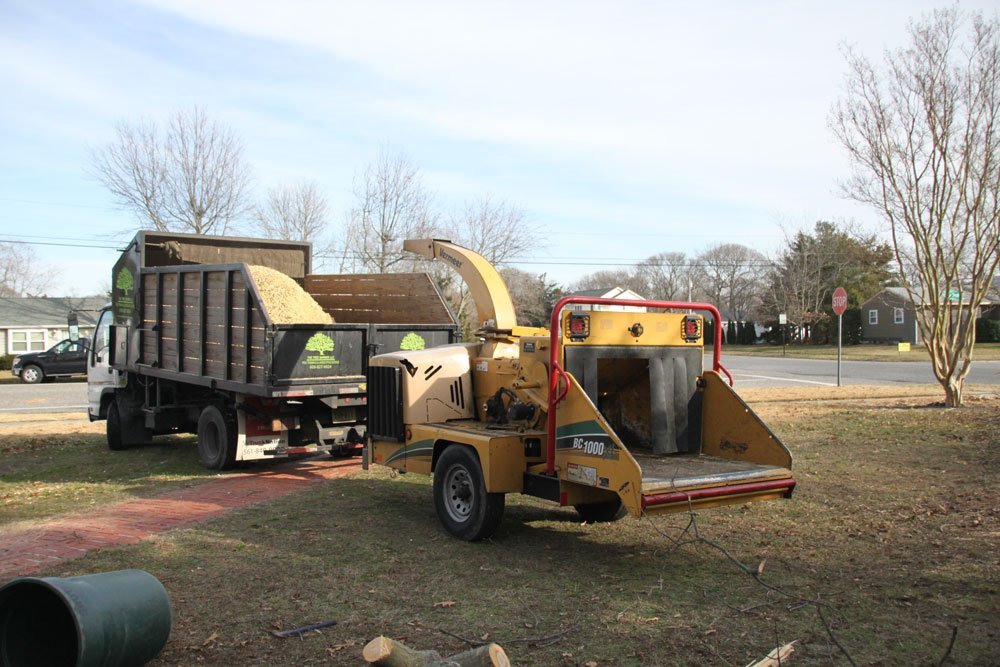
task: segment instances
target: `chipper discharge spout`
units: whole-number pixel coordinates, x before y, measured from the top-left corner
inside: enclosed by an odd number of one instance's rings
[[[404,471],[434,475],[435,508],[447,533],[473,541],[493,535],[501,520],[506,492],[524,493],[574,507],[585,520],[609,521],[630,513],[634,516],[789,497],[794,487],[790,453],[722,378],[729,375],[720,362],[721,320],[718,310],[710,304],[566,297],[555,305],[549,330],[515,326],[508,290],[496,270],[477,254],[442,240],[407,241],[406,248],[453,265],[473,288],[482,325],[479,342],[372,356],[368,374],[369,407],[368,460]],[[704,371],[704,311],[715,319],[715,338],[711,368]]]

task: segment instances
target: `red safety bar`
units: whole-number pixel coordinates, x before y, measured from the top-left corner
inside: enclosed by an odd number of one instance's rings
[[[790,496],[797,483],[791,479],[785,479],[766,482],[751,483],[736,485],[698,489],[686,492],[674,492],[663,494],[643,496],[642,501],[642,508],[679,502],[695,501],[723,496],[783,491],[786,496]]]
[[[560,317],[562,310],[569,304],[631,306],[650,308],[701,310],[711,312],[714,322],[713,361],[713,370],[723,373],[728,377],[731,387],[733,383],[732,375],[721,364],[722,329],[720,312],[714,305],[703,303],[646,300],[627,300],[574,296],[561,298],[555,305],[550,320],[550,353],[547,425],[547,464],[546,475],[555,476],[556,426],[556,407],[565,397],[569,390],[569,382],[559,394],[559,378],[566,375],[559,362],[559,352],[561,342]]]

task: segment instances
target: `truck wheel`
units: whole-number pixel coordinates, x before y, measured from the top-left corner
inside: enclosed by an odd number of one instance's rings
[[[45,375],[41,368],[35,365],[26,365],[21,371],[20,377],[23,383],[36,384],[41,382],[45,379]]]
[[[198,424],[198,452],[204,466],[209,469],[220,470],[230,469],[235,464],[237,431],[235,420],[227,420],[222,411],[214,405],[210,405],[203,410],[200,416]]]
[[[137,445],[150,444],[153,435],[152,431],[144,426],[142,415],[138,415],[127,406],[124,410],[118,405],[118,400],[113,398],[108,407],[106,430],[109,449],[119,451]]]
[[[574,508],[582,519],[587,522],[594,523],[600,523],[617,521],[626,515],[627,511],[620,499],[616,499],[609,501],[574,505]]]
[[[117,452],[128,448],[123,439],[121,415],[116,400],[112,399],[109,405],[106,420],[106,433],[108,448]]]
[[[434,495],[437,514],[446,531],[453,536],[468,541],[476,541],[492,536],[498,527],[503,515],[505,499],[504,493],[487,493],[480,461],[474,450],[466,446],[450,445],[442,453],[434,471]]]

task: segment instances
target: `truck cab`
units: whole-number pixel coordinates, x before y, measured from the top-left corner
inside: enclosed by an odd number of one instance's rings
[[[86,370],[88,386],[88,416],[91,422],[106,419],[110,402],[114,399],[115,390],[121,386],[122,376],[109,364],[109,344],[110,332],[113,316],[110,303],[100,311],[94,333],[92,344],[86,353]]]

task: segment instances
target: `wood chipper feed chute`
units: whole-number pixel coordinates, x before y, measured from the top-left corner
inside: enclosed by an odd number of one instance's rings
[[[549,423],[551,457],[547,463],[573,496],[588,495],[576,487],[589,487],[591,496],[613,491],[632,515],[678,512],[691,508],[737,504],[789,496],[795,484],[790,472],[791,456],[777,438],[722,379],[717,369],[701,372],[702,344],[674,335],[689,323],[691,315],[660,313],[592,313],[584,327],[571,320],[581,315],[564,313],[553,329],[561,334],[552,336]],[[645,306],[678,307],[660,302],[636,302]],[[643,331],[668,333],[643,338]]]

